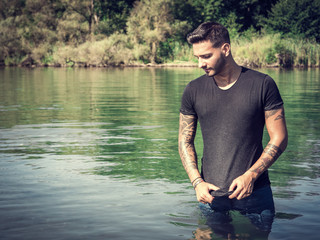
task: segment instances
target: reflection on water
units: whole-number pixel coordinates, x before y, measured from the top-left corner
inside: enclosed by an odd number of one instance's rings
[[[5,68],[0,70],[0,234],[7,239],[66,239],[267,239],[265,232],[257,230],[250,222],[248,218],[233,212],[230,221],[224,224],[214,224],[199,210],[192,187],[180,162],[177,150],[178,117],[181,94],[187,82],[203,73],[193,68],[156,69],[35,69]],[[269,239],[317,239],[319,207],[320,177],[320,75],[319,70],[287,71],[265,69],[267,73],[274,77],[284,98],[289,132],[289,146],[285,153],[270,170],[270,174],[277,213]],[[201,155],[202,144],[200,133],[196,140],[197,153]]]

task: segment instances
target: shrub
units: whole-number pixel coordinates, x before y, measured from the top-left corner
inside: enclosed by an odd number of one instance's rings
[[[36,64],[40,65],[42,64],[46,65],[52,63],[53,58],[52,57],[51,51],[51,47],[48,43],[44,43],[32,49],[30,56]]]
[[[284,39],[281,38],[280,34],[267,34],[254,37],[251,39],[245,38],[241,38],[234,43],[233,52],[235,59],[239,64],[253,67],[278,66],[287,68],[292,67],[295,63],[298,48],[294,47],[298,44],[292,40]]]
[[[72,66],[100,66],[113,65],[128,64],[135,60],[135,57],[139,57],[139,53],[135,53],[130,45],[129,41],[127,36],[123,34],[113,34],[111,36],[98,41],[88,41],[76,47],[74,46],[61,46],[54,52],[53,57],[54,62],[63,66],[72,64]]]
[[[277,62],[276,52],[275,49],[271,48],[268,48],[267,50],[265,59],[267,64],[272,64]]]

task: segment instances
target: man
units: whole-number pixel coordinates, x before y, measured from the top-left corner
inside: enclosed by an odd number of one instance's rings
[[[202,203],[207,204],[215,211],[222,211],[237,210],[248,213],[252,212],[261,214],[265,209],[274,214],[274,206],[267,169],[273,164],[285,149],[287,145],[287,132],[284,114],[283,102],[275,82],[267,75],[237,65],[232,56],[228,29],[217,23],[207,22],[202,24],[187,37],[188,42],[193,45],[193,51],[199,62],[199,67],[203,69],[206,74],[190,82],[183,93],[180,112],[179,133],[179,152],[184,167],[196,192],[197,200]],[[200,123],[204,144],[201,174],[198,169],[198,162],[194,144],[198,119]],[[263,150],[262,141],[264,125],[266,125],[270,140]]]

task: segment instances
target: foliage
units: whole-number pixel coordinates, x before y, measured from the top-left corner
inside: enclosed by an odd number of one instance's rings
[[[130,11],[133,7],[135,0],[123,0],[115,1],[105,0],[96,1],[96,7],[97,15],[99,19],[98,24],[96,29],[96,33],[100,33],[108,36],[116,32],[126,32],[126,23],[130,13]]]
[[[280,33],[285,34],[291,37],[296,37],[314,39],[319,42],[320,40],[320,0],[280,0],[277,4],[273,6],[269,15],[265,20],[266,23],[269,29]]]
[[[165,63],[179,61],[194,61],[192,50],[186,43],[185,36],[202,22],[207,21],[216,21],[225,25],[229,30],[233,45],[240,54],[236,56],[244,63],[255,66],[278,65],[289,67],[293,65],[306,66],[319,66],[320,18],[320,0],[242,0],[141,0],[0,0],[0,64],[13,65],[78,65],[93,66],[116,65],[124,63]]]
[[[320,44],[304,40],[300,40],[289,38],[284,38],[279,34],[265,34],[263,35],[255,36],[250,39],[246,38],[241,38],[232,45],[232,52],[236,61],[240,64],[252,67],[265,67],[270,66],[274,67],[277,66],[286,68],[295,67],[319,67],[320,55]]]
[[[221,0],[174,0],[174,18],[182,21],[186,21],[194,28],[204,21],[216,21],[222,23],[231,30],[243,32],[252,27],[256,30],[260,30],[262,27],[262,20],[267,17],[272,5],[278,1],[276,0],[244,0],[240,1],[236,0],[231,0],[227,1]]]
[[[172,16],[169,9],[170,9],[169,0],[142,0],[136,3],[131,13],[127,23],[127,27],[128,35],[132,37],[132,40],[135,45],[145,45],[149,47],[148,52],[144,53],[150,57],[150,62],[155,64],[156,60],[156,55],[160,42],[163,42],[171,31],[171,27],[169,22],[172,21]]]
[[[89,38],[93,35],[95,27],[97,24],[98,18],[96,14],[95,7],[95,1],[93,0],[82,1],[74,0],[61,0],[65,10],[63,15],[62,20],[59,24],[59,32],[65,33],[65,37],[64,41],[68,41],[76,39],[78,40],[76,36],[84,38],[87,36]],[[84,39],[80,42],[83,42],[87,39]]]
[[[88,41],[76,47],[68,46],[61,46],[54,52],[53,57],[53,61],[58,64],[62,66],[75,66],[88,67],[95,66],[93,67],[102,66],[115,65],[128,64],[134,60],[134,54],[128,44],[128,37],[123,34],[114,34],[109,37],[107,37],[101,40],[92,42]]]
[[[31,61],[36,63],[41,61],[50,50],[47,46],[53,44],[57,41],[56,34],[56,26],[57,22],[56,15],[60,10],[60,6],[57,1],[43,0],[39,0],[13,1],[5,0],[2,1],[0,23],[1,32],[0,35],[0,48],[1,58],[13,64],[24,60],[32,55],[36,58]],[[44,48],[46,45],[46,51],[39,51],[40,48]]]

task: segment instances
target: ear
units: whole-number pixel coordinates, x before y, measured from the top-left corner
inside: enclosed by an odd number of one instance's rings
[[[230,54],[231,47],[229,43],[224,43],[221,48],[222,53],[226,56],[224,57],[228,57]]]

